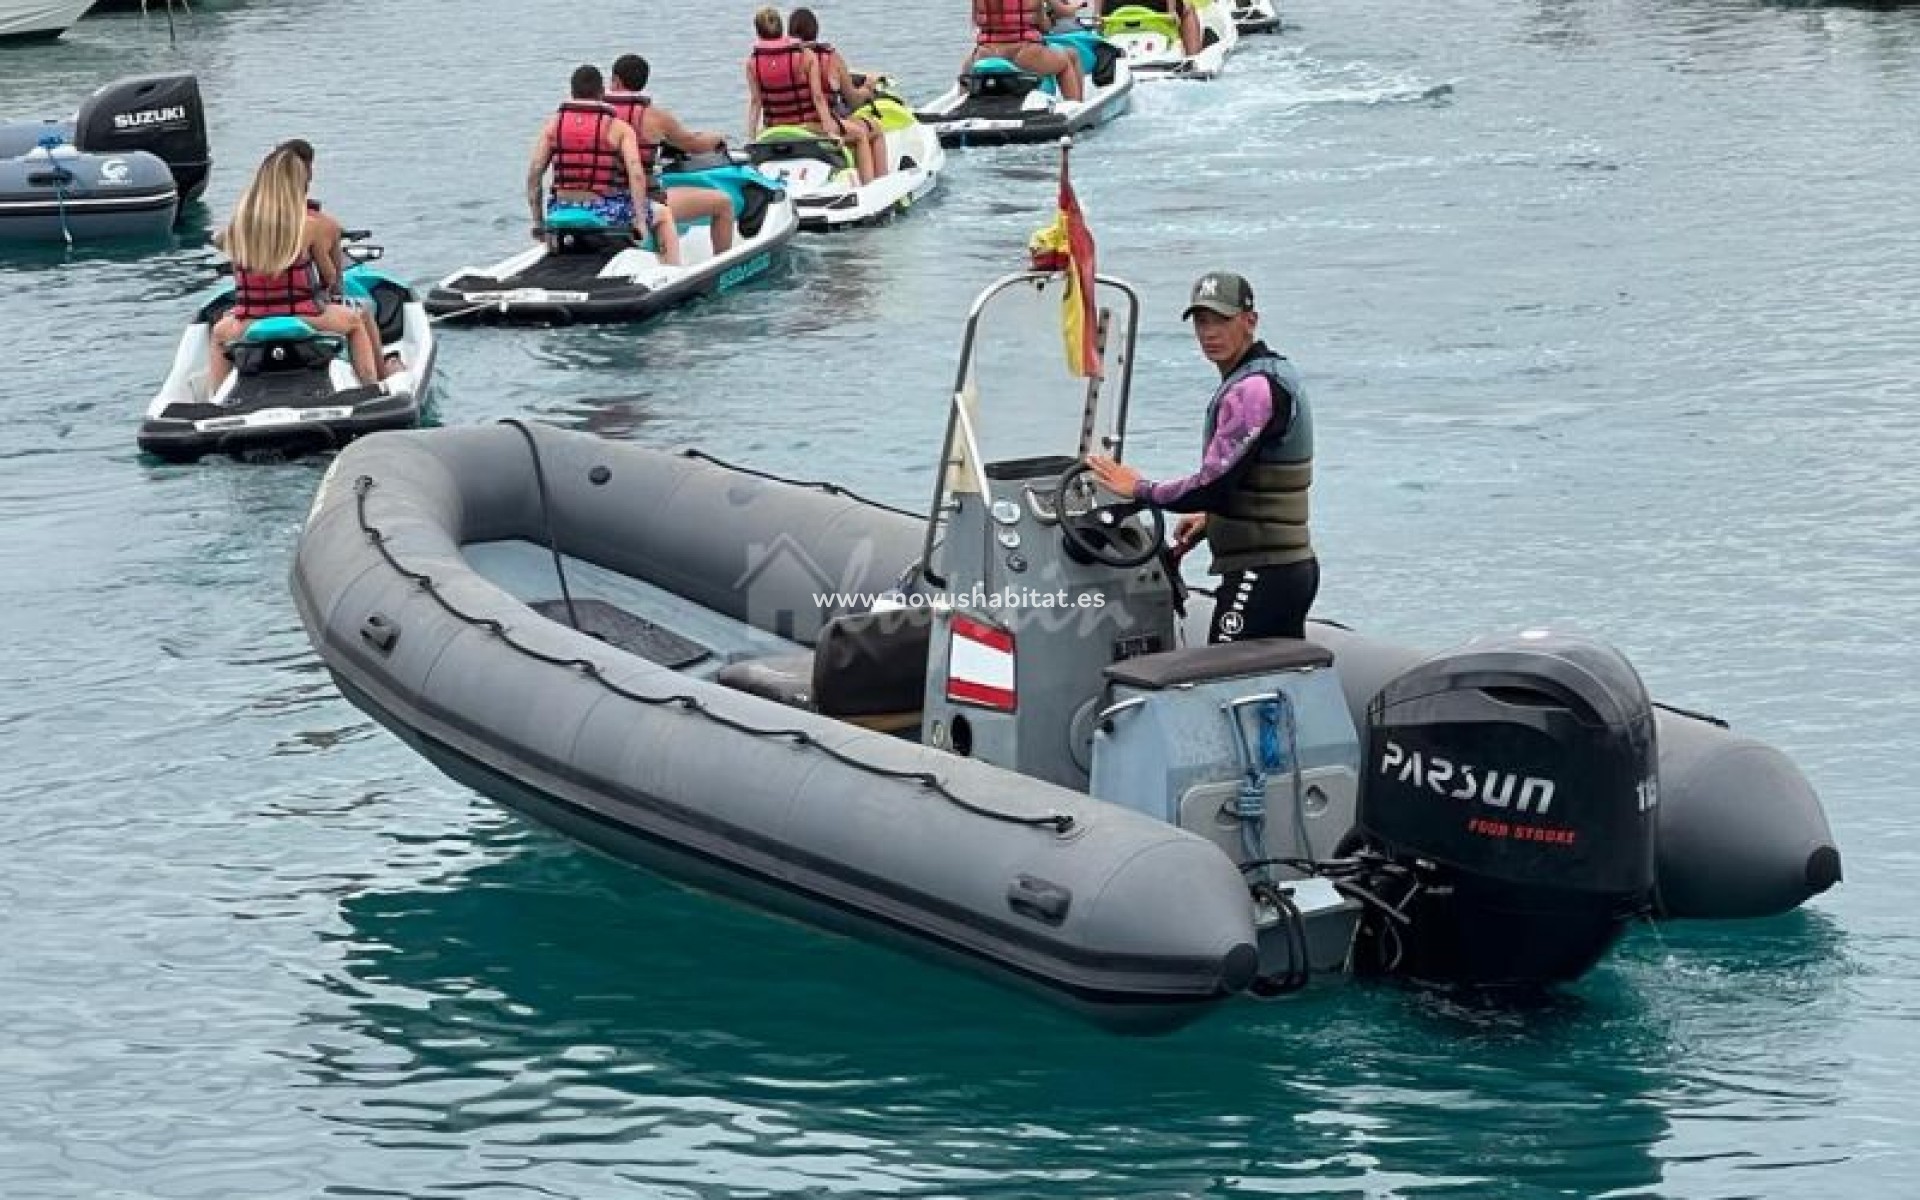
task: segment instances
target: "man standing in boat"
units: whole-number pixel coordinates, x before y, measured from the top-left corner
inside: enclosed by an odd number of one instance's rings
[[[1303,637],[1306,616],[1317,594],[1320,568],[1310,542],[1308,520],[1313,451],[1312,424],[1305,391],[1292,364],[1258,339],[1253,291],[1245,277],[1229,272],[1212,272],[1196,281],[1183,319],[1192,319],[1199,348],[1223,377],[1206,410],[1202,466],[1186,478],[1161,482],[1144,479],[1138,470],[1097,454],[1087,460],[1100,484],[1116,494],[1185,515],[1175,529],[1176,552],[1183,553],[1204,536],[1213,552],[1212,574],[1221,575],[1209,643],[1268,637]]]

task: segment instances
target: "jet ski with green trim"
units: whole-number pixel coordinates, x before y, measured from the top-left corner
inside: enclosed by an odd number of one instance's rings
[[[1085,92],[1081,102],[1063,99],[1054,78],[1035,75],[1002,58],[979,59],[960,77],[954,87],[918,111],[918,119],[936,129],[941,144],[952,147],[1044,142],[1078,134],[1118,117],[1129,107],[1135,78],[1120,48],[1091,31],[1045,35],[1045,44],[1080,55]]]
[[[235,284],[222,284],[202,306],[178,346],[169,374],[150,404],[136,439],[141,450],[170,462],[191,463],[211,454],[295,454],[336,449],[371,432],[415,427],[421,421],[435,366],[436,343],[431,321],[415,290],[400,279],[367,265],[383,256],[383,248],[365,243],[366,231],[349,231],[346,253],[353,262],[341,281],[348,301],[370,309],[379,328],[382,359],[397,360],[398,370],[376,385],[361,385],[348,361],[345,337],[317,330],[297,315],[258,318],[225,350],[234,368],[217,391],[210,392],[208,369],[212,330],[237,302]]]
[[[906,211],[936,188],[946,162],[946,153],[933,129],[917,120],[911,109],[895,96],[883,93],[852,115],[870,121],[879,121],[885,133],[888,172],[870,183],[861,185],[851,149],[838,140],[799,126],[778,126],[765,130],[746,151],[756,169],[786,187],[794,202],[802,231],[835,230],[881,222]]]
[[[767,273],[799,229],[796,207],[784,186],[722,150],[707,155],[664,161],[656,181],[661,188],[712,188],[726,193],[732,201],[736,231],[732,246],[716,254],[707,221],[680,222],[681,265],[663,264],[650,236],[642,242],[630,226],[615,226],[587,211],[562,210],[548,215],[542,242],[491,266],[457,270],[428,292],[425,307],[437,319],[455,322],[544,325],[643,321],[703,296],[730,291]]]
[[[1238,31],[1242,35],[1278,33],[1282,26],[1277,0],[1231,0],[1234,21]]]
[[[1238,30],[1225,0],[1189,0],[1201,28],[1202,49],[1188,56],[1183,45],[1179,19],[1170,0],[1133,0],[1127,3],[1107,6],[1101,21],[1101,34],[1125,53],[1129,68],[1142,80],[1169,78],[1198,80],[1216,78],[1224,67],[1226,57],[1238,44]]]

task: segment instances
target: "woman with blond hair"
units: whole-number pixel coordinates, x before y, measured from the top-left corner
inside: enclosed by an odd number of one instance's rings
[[[359,312],[347,306],[327,302],[326,279],[317,265],[328,257],[318,227],[308,220],[306,165],[293,150],[283,147],[269,154],[238,201],[231,223],[218,240],[232,262],[236,303],[213,329],[208,364],[209,396],[216,395],[233,368],[225,353],[228,344],[242,336],[253,320],[277,316],[297,316],[316,330],[346,337],[354,371],[363,386],[379,382],[378,350]]]
[[[868,138],[850,137],[848,128],[831,112],[819,62],[811,50],[786,34],[784,19],[777,8],[765,7],[756,12],[754,23],[757,39],[745,68],[750,97],[747,127],[751,137],[773,126],[796,126],[845,141],[855,154],[856,168],[862,184],[873,181],[877,172]]]

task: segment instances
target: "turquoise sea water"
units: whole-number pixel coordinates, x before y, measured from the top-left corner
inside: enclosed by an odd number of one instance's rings
[[[268,145],[297,134],[319,146],[318,194],[388,247],[387,267],[422,282],[518,246],[525,149],[574,63],[639,48],[655,61],[656,93],[692,124],[738,131],[749,3],[506,4],[503,0],[255,0],[211,6],[177,28],[134,14],[86,21],[56,46],[0,49],[0,114],[54,115],[111,76],[180,66],[200,72],[216,126],[211,201],[176,247],[0,259],[0,1197],[804,1196],[1904,1197],[1920,1172],[1916,941],[1904,888],[1920,867],[1914,787],[1920,492],[1912,467],[1920,397],[1920,9],[1708,0],[1298,1],[1283,37],[1250,42],[1217,85],[1156,85],[1074,156],[1105,268],[1148,296],[1131,456],[1164,475],[1191,460],[1209,375],[1176,318],[1191,276],[1224,265],[1255,280],[1269,334],[1307,373],[1321,436],[1315,531],[1326,569],[1320,612],[1420,645],[1537,622],[1583,629],[1621,645],[1664,700],[1708,709],[1790,752],[1822,790],[1849,880],[1803,912],[1768,922],[1639,930],[1585,982],[1542,1010],[1478,1012],[1398,989],[1329,987],[1278,1007],[1238,1007],[1170,1039],[1120,1040],[979,983],[669,887],[586,853],[452,785],[338,698],[308,650],[284,587],[290,552],[322,464],[157,466],[139,460],[132,434],[214,260],[200,243]],[[438,419],[456,425],[518,414],[654,445],[684,445],[922,506],[965,306],[1051,213],[1054,152],[1021,148],[956,155],[943,194],[894,227],[804,243],[775,278],[639,330],[445,331]],[[827,34],[930,97],[965,51],[964,5],[825,0]],[[1057,354],[1049,330],[1006,327],[1007,354]],[[1004,436],[1049,428],[1013,394]]]

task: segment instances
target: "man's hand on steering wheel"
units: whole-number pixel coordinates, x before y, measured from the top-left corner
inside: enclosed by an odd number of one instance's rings
[[[1162,553],[1166,530],[1164,515],[1160,509],[1129,498],[1119,503],[1096,506],[1077,514],[1071,511],[1070,497],[1089,475],[1098,478],[1102,461],[1112,471],[1129,474],[1137,480],[1139,473],[1095,455],[1086,462],[1073,466],[1060,479],[1056,502],[1061,534],[1070,549],[1084,562],[1096,562],[1120,570],[1138,568]],[[1138,527],[1127,528],[1128,521],[1143,512],[1150,527],[1143,536]],[[1101,487],[1116,490],[1104,480],[1100,480]],[[1091,499],[1092,489],[1085,489]]]
[[[1117,462],[1110,457],[1096,454],[1088,456],[1086,463],[1097,482],[1108,491],[1129,500],[1135,499],[1135,489],[1143,477],[1137,469]]]

